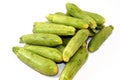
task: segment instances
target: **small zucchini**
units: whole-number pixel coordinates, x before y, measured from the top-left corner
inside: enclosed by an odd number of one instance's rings
[[[20,43],[25,43],[33,45],[37,45],[46,46],[56,46],[62,44],[62,40],[58,35],[45,33],[35,33],[33,34],[27,34],[20,37]]]
[[[75,36],[72,37],[66,46],[63,52],[63,60],[66,62],[70,61],[69,60],[75,53],[85,41],[88,37],[89,33],[90,32],[86,29],[82,29],[78,31]]]
[[[88,28],[88,26],[87,22],[84,21],[84,20],[73,17],[63,15],[55,14],[50,14],[45,17],[50,21],[55,23],[62,24],[75,27],[75,28],[79,29],[84,28]]]
[[[39,55],[52,60],[56,62],[62,62],[63,58],[62,60],[62,54],[58,49],[50,47],[42,46],[29,45],[25,45],[24,47],[25,49],[33,52]]]
[[[84,12],[91,17],[96,21],[97,25],[101,25],[105,23],[105,18],[100,15],[96,13],[85,11]]]
[[[51,23],[49,22],[50,23],[46,22],[35,22],[34,25],[33,29],[33,33],[48,33],[60,35],[65,36],[70,35],[74,35],[75,34],[75,30],[76,30],[74,27],[70,26],[68,26],[60,24]]]
[[[66,5],[67,13],[68,13],[74,17],[81,19],[82,19],[87,22],[90,26],[92,28],[96,28],[97,25],[94,19],[88,15],[77,6],[75,4],[71,3],[67,3]]]
[[[60,77],[59,80],[72,80],[72,79],[74,76],[84,64],[86,61],[88,57],[88,50],[84,47],[80,48],[79,48],[77,52],[75,54],[70,60],[68,63],[67,62],[61,74],[60,73]]]
[[[13,46],[13,51],[17,56],[20,60],[33,69],[37,71],[42,74],[52,76],[57,74],[58,72],[58,68],[57,64],[53,61],[49,59],[42,57],[36,54],[21,47],[16,47],[18,46],[14,47]]]
[[[97,33],[96,34],[91,40],[88,45],[88,50],[91,52],[93,52],[97,50],[105,40],[109,37],[113,30],[113,26],[111,25],[107,27],[105,27]]]

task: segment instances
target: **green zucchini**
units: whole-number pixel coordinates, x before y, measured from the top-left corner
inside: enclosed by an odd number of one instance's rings
[[[35,45],[48,46],[56,46],[62,44],[62,40],[58,35],[45,33],[36,33],[32,34],[27,34],[20,37],[20,43],[25,43]]]
[[[42,46],[29,45],[25,45],[24,48],[37,54],[44,57],[52,60],[56,62],[62,62],[63,58],[62,60],[62,54],[58,49],[50,47]]]
[[[97,25],[101,25],[105,23],[105,18],[100,15],[96,13],[85,11],[84,12],[91,17],[96,21]]]
[[[88,50],[91,52],[93,52],[97,50],[108,37],[109,37],[113,30],[113,26],[111,25],[107,27],[105,27],[96,34],[91,40],[88,45]]]
[[[13,51],[17,56],[20,60],[33,69],[37,71],[42,74],[50,76],[56,75],[58,72],[58,68],[57,64],[53,61],[49,59],[42,57],[38,55],[33,52],[27,50],[21,47],[13,47]]]
[[[74,17],[81,19],[82,19],[87,22],[90,26],[92,28],[96,28],[97,25],[94,19],[88,15],[77,6],[75,4],[71,3],[66,3],[66,5],[67,13],[68,13]]]
[[[50,21],[55,23],[67,25],[72,26],[78,29],[84,28],[88,28],[88,26],[87,22],[84,21],[84,20],[72,17],[63,15],[55,14],[50,14],[45,17]]]
[[[77,52],[75,54],[70,60],[68,63],[67,62],[61,74],[60,73],[60,77],[59,80],[72,80],[72,79],[74,76],[84,64],[86,61],[88,57],[88,50],[86,48],[82,47],[83,48],[79,48]]]
[[[89,31],[86,29],[82,29],[78,31],[75,36],[72,37],[66,46],[63,52],[63,60],[66,62],[70,61],[69,60],[75,53],[80,47],[87,39],[89,34]]]
[[[46,22],[35,22],[34,25],[33,29],[33,33],[48,33],[60,35],[66,36],[67,35],[74,35],[75,34],[75,30],[76,30],[74,27],[70,26],[68,26],[60,24],[51,23],[49,22],[50,23]]]

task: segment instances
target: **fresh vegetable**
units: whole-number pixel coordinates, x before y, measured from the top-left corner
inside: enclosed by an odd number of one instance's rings
[[[55,48],[48,47],[44,46],[40,46],[30,45],[25,45],[24,48],[37,54],[44,57],[52,60],[56,62],[61,62],[62,60],[62,53],[58,50]]]
[[[15,46],[17,47],[13,47],[13,51],[21,61],[25,63],[25,64],[29,66],[33,69],[39,72],[39,73],[43,73],[41,74],[52,76],[57,74],[58,72],[58,65],[57,67],[56,63],[49,59],[42,57],[38,55],[33,52],[31,52],[23,48],[19,47]]]
[[[56,75],[58,72],[58,67],[56,63],[65,63],[65,66],[60,75],[59,80],[71,80],[73,79],[75,75],[79,70],[85,63],[88,57],[88,51],[91,52],[93,52],[99,49],[100,47],[104,42],[111,34],[113,30],[113,26],[111,25],[110,25],[106,27],[105,22],[105,18],[99,14],[98,13],[90,12],[80,9],[78,6],[72,3],[66,3],[66,8],[67,12],[57,12],[53,14],[51,13],[46,16],[47,21],[43,22],[34,22],[32,32],[34,33],[30,34],[27,34],[20,37],[20,43],[24,43],[24,47],[20,47],[16,46],[12,48],[13,51],[17,56],[20,60],[35,70],[42,74],[48,75],[51,76]]]
[[[111,25],[107,27],[105,27],[96,34],[89,43],[88,46],[89,51],[92,52],[96,51],[108,37],[109,37],[113,30],[113,26]]]
[[[66,25],[72,26],[78,29],[84,28],[88,28],[88,26],[87,22],[83,21],[85,20],[75,18],[73,17],[63,15],[55,14],[50,14],[46,16],[47,19],[52,22]]]
[[[91,17],[96,21],[97,25],[101,25],[105,23],[105,18],[100,15],[96,13],[85,11],[84,12]]]
[[[75,34],[75,30],[76,30],[74,27],[70,26],[68,26],[60,24],[51,23],[49,22],[50,23],[46,22],[35,22],[34,25],[33,29],[33,33],[48,33],[60,35],[66,36],[69,35],[74,35]]]
[[[60,76],[60,79],[58,80],[72,80],[72,79],[74,76],[84,64],[86,61],[88,56],[88,52],[87,48],[81,47],[83,48],[78,49],[78,50],[75,54],[70,60],[68,63],[67,62]]]
[[[78,31],[74,37],[73,36],[71,40],[70,38],[70,40],[66,46],[63,52],[63,60],[66,62],[70,61],[69,60],[75,53],[85,41],[88,37],[89,33],[89,31],[85,29],[82,29]]]
[[[83,11],[76,5],[72,3],[67,3],[66,5],[67,13],[68,13],[74,17],[81,19],[82,19],[87,22],[90,26],[92,28],[96,28],[97,25],[94,19],[88,15]]]
[[[32,34],[27,34],[20,37],[20,43],[24,43],[36,45],[49,46],[56,46],[62,44],[62,40],[58,35],[45,33],[36,33]]]

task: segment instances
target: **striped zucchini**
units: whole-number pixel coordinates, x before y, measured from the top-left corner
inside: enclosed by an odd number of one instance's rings
[[[76,30],[74,27],[70,26],[68,26],[60,24],[51,23],[49,22],[50,23],[46,22],[35,22],[34,25],[33,29],[33,33],[48,33],[60,35],[66,36],[67,35],[74,35],[75,34],[75,30]]]
[[[70,61],[69,60],[75,53],[85,41],[88,37],[89,33],[89,31],[85,29],[82,29],[78,31],[75,36],[72,37],[66,46],[63,52],[63,60],[66,62]]]
[[[86,61],[88,57],[88,50],[86,48],[82,47],[83,48],[79,48],[77,52],[75,54],[70,60],[68,63],[67,62],[60,76],[60,79],[58,80],[72,80],[72,79],[74,76],[78,71],[84,64]]]
[[[84,20],[72,17],[63,15],[55,14],[50,14],[46,16],[47,19],[52,22],[66,25],[72,26],[78,29],[84,28],[88,28],[88,26],[87,22],[84,21]]]
[[[75,4],[71,3],[67,3],[66,5],[67,13],[68,13],[74,17],[81,19],[82,19],[87,22],[90,26],[92,28],[96,28],[97,25],[94,19],[88,15],[77,6]]]
[[[33,69],[37,71],[42,74],[52,76],[57,74],[58,72],[58,65],[57,67],[56,63],[49,59],[42,57],[38,55],[23,48],[19,47],[13,47],[13,51],[17,56],[20,60]]]
[[[101,45],[110,35],[112,33],[113,27],[111,24],[110,26],[106,27],[105,27],[96,34],[91,40],[88,45],[88,50],[91,52],[93,52],[97,50]]]
[[[24,48],[37,54],[44,57],[52,60],[56,62],[61,62],[62,60],[62,53],[58,50],[55,48],[43,46],[27,45],[25,45]]]
[[[36,45],[47,46],[56,46],[62,44],[62,40],[58,35],[45,33],[36,33],[32,34],[27,34],[20,37],[20,43],[24,43]]]

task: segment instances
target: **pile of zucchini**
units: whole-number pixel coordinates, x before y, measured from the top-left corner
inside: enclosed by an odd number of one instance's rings
[[[43,22],[35,22],[33,26],[33,33],[31,34],[26,34],[21,36],[20,39],[20,43],[24,43],[26,44],[22,47],[18,46],[14,46],[12,49],[13,51],[21,61],[35,70],[42,74],[50,76],[53,76],[57,74],[59,70],[57,64],[58,63],[65,63],[65,66],[63,70],[60,75],[59,80],[72,80],[74,76],[78,71],[85,63],[87,59],[89,54],[87,53],[92,52],[94,52],[99,49],[99,48],[105,40],[109,37],[113,30],[113,26],[112,25],[106,26],[104,25],[105,21],[105,18],[100,15],[95,13],[82,10],[79,7],[72,3],[66,3],[66,7],[67,13],[57,12],[53,14],[48,14],[45,18],[49,21]]]

